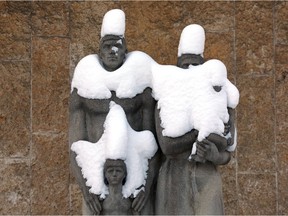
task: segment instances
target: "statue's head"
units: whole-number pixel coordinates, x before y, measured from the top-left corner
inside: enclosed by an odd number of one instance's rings
[[[99,52],[99,56],[103,64],[103,67],[108,71],[113,71],[118,69],[123,63],[125,59],[125,56],[127,52],[127,48],[125,38],[124,36],[125,32],[125,14],[122,10],[118,9],[114,9],[109,11],[104,15],[101,30],[101,38],[99,48],[100,48]]]
[[[104,165],[104,183],[107,185],[117,185],[121,184],[124,185],[126,181],[127,171],[126,165],[124,161],[119,159],[117,160],[107,159]]]
[[[193,24],[186,26],[183,30],[181,34],[178,49],[178,57],[177,66],[185,69],[189,67],[189,65],[195,65],[193,66],[199,65],[204,63],[204,58],[203,56],[205,44],[205,32],[203,27],[197,24]]]
[[[108,71],[112,71],[116,70],[120,67],[121,67],[125,59],[126,54],[127,52],[127,48],[125,38],[115,35],[105,35],[100,41],[100,45],[99,56],[102,62],[104,68]]]

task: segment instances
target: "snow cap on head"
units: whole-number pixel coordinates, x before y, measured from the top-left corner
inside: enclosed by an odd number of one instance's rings
[[[197,24],[193,24],[186,26],[183,30],[181,34],[178,49],[178,57],[179,57],[183,54],[195,54],[199,55],[199,54],[203,57],[205,42],[205,32],[203,27]]]
[[[106,35],[115,35],[124,37],[125,31],[125,14],[122,10],[118,9],[112,9],[105,14],[103,18],[101,32],[101,38],[105,36]]]

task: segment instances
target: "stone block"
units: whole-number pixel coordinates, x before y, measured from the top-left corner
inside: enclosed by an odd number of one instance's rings
[[[236,35],[236,43],[237,73],[240,75],[249,74],[253,74],[264,75],[271,74],[273,70],[273,9],[274,3],[272,2],[241,1],[236,1],[236,23],[235,27]]]
[[[1,27],[0,32],[0,60],[29,60],[30,54],[30,42],[31,28],[30,24],[31,4],[30,2],[13,2],[0,2],[0,23]]]
[[[33,38],[32,79],[32,114],[33,132],[42,131],[64,132],[68,131],[68,99],[70,90],[69,77],[69,40],[65,38],[56,38]]]
[[[78,185],[76,184],[70,184],[70,198],[71,202],[70,204],[71,208],[70,211],[70,215],[81,215],[82,213],[82,193]]]
[[[275,10],[275,35],[276,43],[279,44],[288,44],[288,5],[287,1],[279,1],[276,3]]]
[[[287,112],[288,102],[288,97],[287,93],[288,89],[288,65],[287,61],[288,57],[288,46],[281,45],[282,46],[276,46],[275,69],[275,75],[276,79],[275,83],[276,101],[276,139],[277,143],[287,143],[288,139],[288,133],[287,135],[288,125],[288,116]]]
[[[0,186],[1,190],[0,197],[0,215],[29,215],[30,213],[30,171],[29,160],[9,159],[0,159],[1,166],[0,167]]]
[[[238,86],[240,90],[240,102],[237,108],[237,117],[238,135],[239,133],[237,150],[238,162],[238,169],[240,172],[263,171],[275,171],[275,155],[274,132],[274,121],[275,117],[274,102],[274,78],[269,76],[241,76],[238,80]]]
[[[32,161],[31,168],[31,211],[32,215],[64,215],[69,214],[69,175],[69,161],[68,138],[66,133],[38,133],[33,135]]]
[[[278,215],[288,215],[288,204],[287,206],[288,200],[288,189],[287,185],[288,173],[287,171],[282,171],[278,172],[278,209]],[[286,155],[286,161],[287,163],[287,158],[288,152],[287,153],[287,148],[285,145]],[[287,169],[287,165],[286,163],[286,167]]]
[[[239,189],[238,193],[239,205],[239,210],[237,214],[242,215],[277,215],[276,206],[276,178],[274,174],[266,174],[238,174],[238,179]]]
[[[29,151],[30,139],[30,126],[31,128],[30,107],[31,102],[30,91],[31,86],[30,83],[30,62],[8,62],[0,62],[1,79],[0,82],[0,151],[0,157],[24,157],[28,156]]]
[[[68,2],[64,1],[55,1],[51,2],[43,1],[45,2],[42,1],[38,2],[32,2],[32,11],[33,9],[32,18],[32,25],[33,33],[34,35],[49,36],[68,36],[69,32],[69,6]]]

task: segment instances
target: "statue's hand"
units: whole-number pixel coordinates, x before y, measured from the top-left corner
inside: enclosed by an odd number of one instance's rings
[[[99,215],[102,209],[100,202],[97,195],[93,194],[88,191],[88,189],[83,193],[84,197],[84,201],[85,200],[87,205],[93,213],[95,215]]]
[[[146,196],[146,193],[142,190],[141,190],[133,201],[132,203],[132,207],[136,212],[140,212],[143,208],[147,200],[148,196]]]
[[[197,155],[200,157],[202,157],[209,161],[213,162],[215,165],[219,159],[220,155],[220,154],[215,144],[207,139],[205,139],[201,142],[197,142]]]

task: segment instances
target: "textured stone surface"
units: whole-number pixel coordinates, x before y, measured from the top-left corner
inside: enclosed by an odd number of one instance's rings
[[[275,85],[276,91],[276,127],[277,125],[276,132],[276,141],[280,143],[286,143],[287,145],[288,139],[288,115],[287,111],[288,103],[288,94],[287,96],[288,88],[288,61],[287,63],[288,55],[288,46],[286,45],[280,45],[276,46],[276,55],[275,59],[276,63],[275,67],[276,87]]]
[[[240,103],[237,109],[238,113],[237,119],[239,136],[238,139],[238,145],[237,149],[238,155],[238,171],[275,171],[275,155],[274,132],[274,122],[275,114],[273,102],[274,94],[274,78],[269,76],[243,76],[239,79],[238,86],[240,93]]]
[[[276,42],[282,44],[288,44],[288,5],[287,1],[283,1],[281,2],[277,2],[276,4],[275,11],[276,13],[275,18],[275,24]]]
[[[21,214],[25,215],[30,214],[30,173],[29,160],[5,159],[0,159],[1,166],[0,167],[0,215],[14,215]]]
[[[279,206],[278,215],[288,215],[288,204],[287,206],[288,200],[288,190],[287,186],[288,172],[282,171],[281,170],[278,174],[278,197],[279,201],[278,202]],[[286,147],[286,162],[288,156],[287,145]],[[287,164],[286,165],[287,167]]]
[[[277,214],[276,207],[276,179],[275,175],[267,174],[238,174],[239,192],[239,209],[238,214],[243,215],[273,215]]]
[[[30,120],[30,87],[31,89],[30,80],[30,66],[29,62],[0,62],[0,72],[1,76],[0,83],[0,149],[0,157],[20,157],[27,156],[29,152],[30,136],[30,129],[31,125]]]
[[[74,183],[70,184],[70,196],[71,201],[70,205],[71,207],[70,211],[70,215],[81,215],[82,213],[82,193],[78,185],[79,184],[72,184]]]
[[[65,132],[60,134],[56,133],[38,133],[33,135],[32,161],[31,172],[31,213],[34,215],[62,215],[69,214],[69,174],[69,164],[67,135]]]
[[[31,28],[30,24],[31,2],[0,2],[0,48],[1,46],[0,53],[0,60],[28,60],[30,53],[30,38]]]
[[[241,1],[236,1],[236,24],[235,28],[236,34],[237,66],[238,74],[271,74],[273,67],[273,9],[274,3],[272,2]]]
[[[70,90],[69,77],[69,41],[64,38],[33,38],[33,44],[32,73],[32,98],[33,132],[40,131],[67,132],[68,128],[68,99]]]
[[[45,1],[41,1],[39,2],[32,2],[32,18],[33,34],[36,35],[41,35],[41,36],[45,35],[67,36],[69,33],[69,7],[68,3],[64,1],[52,2]]]

